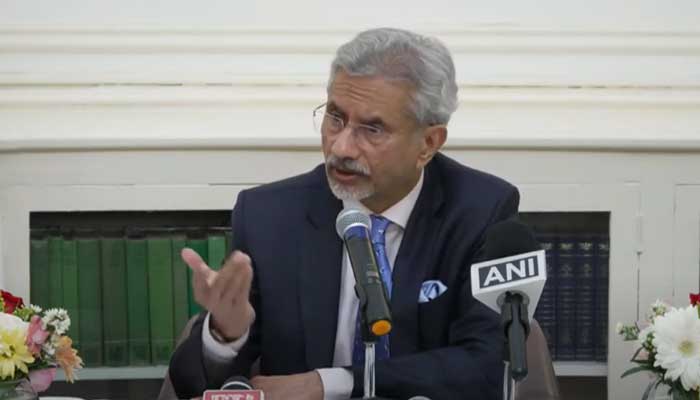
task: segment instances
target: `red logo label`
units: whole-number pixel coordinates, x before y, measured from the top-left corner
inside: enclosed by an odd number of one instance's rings
[[[208,390],[204,392],[203,400],[264,400],[264,396],[262,391],[258,390]]]

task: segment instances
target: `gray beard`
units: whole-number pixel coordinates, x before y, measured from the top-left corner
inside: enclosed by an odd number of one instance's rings
[[[349,188],[341,184],[334,180],[331,176],[327,174],[327,177],[330,188],[335,197],[341,200],[351,200],[360,201],[365,199],[373,195],[375,191],[372,185],[362,185],[356,188]]]

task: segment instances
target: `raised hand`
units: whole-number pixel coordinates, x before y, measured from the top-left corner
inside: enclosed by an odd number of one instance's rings
[[[243,336],[255,319],[255,312],[249,300],[251,285],[253,274],[250,257],[243,252],[235,251],[226,261],[223,267],[218,271],[211,269],[196,252],[186,247],[181,253],[182,259],[193,270],[192,283],[195,301],[211,313],[211,327],[227,341],[233,341]]]

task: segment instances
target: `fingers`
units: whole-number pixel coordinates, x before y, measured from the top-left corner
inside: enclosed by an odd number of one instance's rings
[[[181,251],[182,259],[193,272],[192,281],[195,301],[211,312],[224,315],[232,311],[232,307],[240,306],[248,303],[252,281],[253,274],[250,257],[243,252],[235,251],[226,261],[223,267],[218,271],[212,270],[194,250],[186,248]]]
[[[192,269],[193,273],[202,277],[206,279],[212,271],[203,260],[198,253],[193,250],[189,248],[183,248],[181,252],[181,256],[184,262]]]
[[[244,253],[236,251],[229,258],[219,273],[219,276],[212,289],[221,295],[220,299],[223,303],[230,304],[235,304],[242,301],[248,301],[253,274],[250,257]]]

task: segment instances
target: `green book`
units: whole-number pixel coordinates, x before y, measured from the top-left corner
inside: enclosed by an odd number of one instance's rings
[[[206,236],[199,231],[188,234],[187,246],[199,254],[202,259],[209,265],[208,260],[208,244]],[[192,290],[192,271],[188,269],[188,275],[190,284],[188,285],[189,315],[192,316],[197,314],[203,310],[200,305],[196,303]]]
[[[109,366],[128,366],[128,349],[127,342],[128,338],[127,325],[127,283],[125,242],[123,238],[113,237],[106,237],[101,239],[102,272],[103,286],[102,296],[103,304],[104,352],[104,365]]]
[[[189,318],[189,302],[188,298],[189,292],[189,285],[188,272],[189,268],[183,261],[180,253],[186,245],[186,239],[184,235],[174,235],[172,238],[172,262],[173,284],[174,327],[173,334],[176,339],[180,336],[183,329],[187,323]]]
[[[50,303],[49,274],[49,253],[48,242],[45,231],[37,230],[33,230],[30,240],[30,302],[43,308],[47,308]]]
[[[171,240],[165,237],[149,237],[147,243],[148,277],[149,286],[150,326],[152,353],[152,362],[157,365],[163,365],[168,364],[174,346],[173,333],[174,320],[173,297],[172,252]]]
[[[63,295],[62,262],[62,245],[63,241],[62,237],[56,234],[51,234],[48,239],[48,254],[49,252],[48,266],[49,298],[47,307],[53,308],[64,307]]]
[[[102,293],[101,262],[99,240],[94,237],[77,237],[78,271],[78,287],[80,328],[81,356],[87,367],[103,366]]]
[[[128,324],[128,342],[129,364],[136,366],[151,365],[150,327],[148,282],[147,241],[142,237],[130,236],[126,241],[127,306]]]
[[[226,256],[227,258],[231,255],[232,251],[232,232],[230,228],[229,229],[225,231],[226,249]]]
[[[208,251],[208,257],[209,265],[212,269],[219,270],[223,265],[226,255],[226,239],[224,235],[220,233],[210,233],[207,239]]]
[[[71,320],[71,325],[68,333],[71,338],[76,349],[80,349],[80,324],[79,301],[78,271],[77,252],[77,244],[75,240],[65,237],[62,243],[62,270],[63,288],[63,307],[68,313]]]

